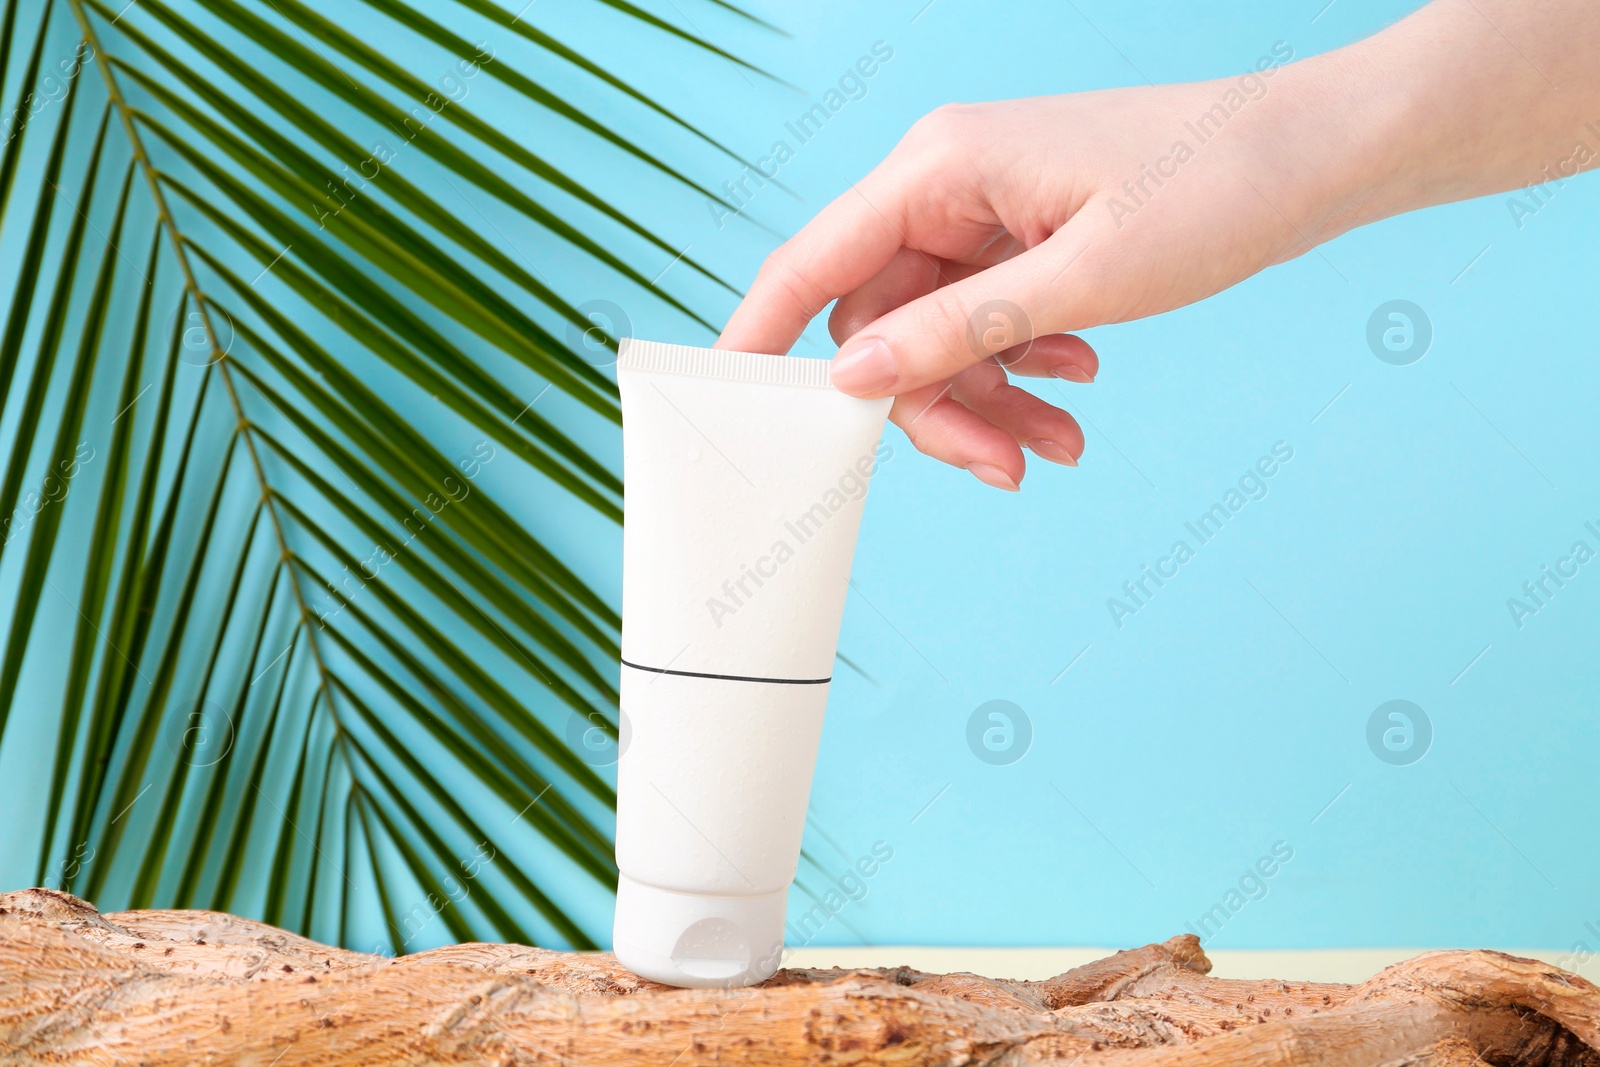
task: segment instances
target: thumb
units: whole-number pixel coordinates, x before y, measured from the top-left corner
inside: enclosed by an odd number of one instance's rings
[[[1083,245],[1064,229],[1039,246],[897,307],[867,325],[843,343],[832,363],[831,376],[836,389],[864,398],[896,395],[947,379],[969,366],[1038,338],[1081,326],[1071,322],[1075,278],[1068,271],[1082,253]]]

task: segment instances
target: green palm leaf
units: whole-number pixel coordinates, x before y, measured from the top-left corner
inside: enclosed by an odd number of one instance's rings
[[[447,938],[497,938],[591,948],[600,936],[588,898],[612,890],[611,785],[569,742],[568,723],[616,725],[618,613],[483,474],[512,464],[536,500],[601,529],[622,517],[619,474],[583,444],[619,421],[614,383],[562,338],[594,327],[540,267],[482,231],[469,191],[530,228],[562,263],[578,258],[702,326],[708,322],[634,263],[641,247],[727,286],[670,240],[587,187],[569,161],[510,136],[308,3],[291,0],[144,0],[124,8],[93,0],[31,6],[4,0],[0,20],[0,89],[14,85],[0,161],[0,238],[11,286],[0,344],[0,557],[0,755],[38,771],[29,850],[8,879],[60,886],[114,907],[208,907],[252,914],[329,941],[378,938],[396,952]],[[482,75],[535,110],[630,160],[640,179],[711,197],[703,181],[554,88],[567,67],[731,159],[727,147],[584,54],[486,0],[456,0],[455,7],[503,33],[506,54],[491,56],[421,0],[366,0],[363,15],[433,51],[459,81]],[[594,0],[692,50],[766,76],[700,35],[617,0]],[[378,138],[417,165],[362,170]],[[545,388],[565,398],[559,419],[532,407]],[[701,0],[763,26],[723,0]]]

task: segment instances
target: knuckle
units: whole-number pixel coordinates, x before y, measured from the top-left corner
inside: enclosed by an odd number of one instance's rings
[[[903,429],[906,437],[918,451],[936,459],[942,458],[937,435],[930,435],[927,426],[921,423],[922,418],[933,405],[929,405],[916,413]]]
[[[791,269],[789,265],[793,257],[793,238],[778,246],[766,256],[757,272],[757,278],[763,281],[774,279],[780,272]]]
[[[818,285],[809,278],[796,263],[790,243],[786,243],[768,256],[757,274],[761,280],[786,296],[809,318],[818,313],[827,302]]]
[[[915,448],[924,454],[940,459],[940,433],[932,432],[939,421],[938,417],[928,418],[944,400],[948,389],[930,398],[913,400],[907,397],[897,398],[892,418]]]
[[[944,104],[925,114],[914,122],[902,139],[900,146],[903,154],[947,153],[958,150],[969,127],[972,109],[969,105]]]
[[[973,110],[969,105],[954,103],[945,103],[928,112],[916,121],[912,127],[912,132],[920,136],[931,136],[937,138],[949,137],[965,127],[966,120]]]

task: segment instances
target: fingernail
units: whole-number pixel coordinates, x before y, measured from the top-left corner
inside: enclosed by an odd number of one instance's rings
[[[1064,465],[1076,467],[1078,463],[1077,457],[1065,446],[1053,440],[1042,439],[1029,439],[1025,442],[1025,446],[1037,455],[1050,461]]]
[[[995,466],[986,464],[971,464],[966,469],[981,481],[990,486],[1010,492],[1019,492],[1019,485],[1005,471]]]
[[[1077,383],[1091,383],[1095,380],[1090,373],[1081,367],[1073,364],[1061,364],[1051,370],[1054,376]]]
[[[831,364],[831,379],[835,387],[847,392],[861,393],[882,391],[895,383],[898,377],[898,369],[890,348],[883,340],[873,338],[853,343],[837,353]]]

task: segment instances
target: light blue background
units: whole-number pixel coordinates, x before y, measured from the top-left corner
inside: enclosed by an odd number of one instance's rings
[[[1167,937],[1194,923],[1279,841],[1294,855],[1209,943],[1222,947],[1470,944],[1599,949],[1600,865],[1595,839],[1600,561],[1592,562],[1519,630],[1505,603],[1581,538],[1600,551],[1596,420],[1600,179],[1570,182],[1519,228],[1501,195],[1367,227],[1187,310],[1089,333],[1103,360],[1095,385],[1033,384],[1084,422],[1089,447],[1078,470],[1035,464],[1020,495],[1005,495],[917,454],[896,429],[867,506],[840,650],[866,674],[838,669],[815,784],[802,883],[814,893],[882,841],[894,856],[812,943],[1129,944]],[[750,157],[758,156],[879,40],[895,55],[821,131],[736,220],[480,78],[466,106],[573,168],[590,186],[739,286],[770,249],[879,160],[917,117],[940,104],[1239,74],[1284,41],[1302,58],[1375,31],[1416,5],[1372,0],[1213,4],[949,0],[759,6],[787,39],[698,0],[661,0],[645,6],[780,75],[793,89],[746,72],[592,2],[537,0],[525,17],[585,51]],[[484,483],[613,602],[620,602],[620,532],[511,462],[487,469]],[[570,253],[474,191],[471,205],[572,300],[616,303],[638,336],[705,345],[713,335]],[[711,186],[740,176],[736,163],[502,35],[499,59],[538,73],[601,119]],[[1268,487],[1120,630],[1105,603],[1176,540],[1279,440],[1295,450]],[[736,300],[640,240],[585,220],[648,276],[719,323]],[[1404,368],[1380,362],[1366,346],[1368,316],[1393,298],[1420,304],[1435,331],[1427,357]],[[1391,698],[1417,702],[1433,724],[1431,750],[1408,767],[1380,762],[1365,740],[1369,715]],[[967,746],[968,717],[989,700],[1012,700],[1031,721],[1031,748],[1007,767],[981,762]],[[361,33],[430,82],[446,64],[391,24],[366,14]],[[620,435],[551,394],[540,409],[620,468]],[[580,875],[551,891],[599,937],[609,928],[610,897]],[[419,404],[413,415],[455,456],[477,439]],[[478,218],[418,159],[400,165],[469,221]],[[834,348],[818,323],[797,352],[825,358]]]
[[[895,856],[815,943],[1128,944],[1168,936],[1201,917],[1278,840],[1295,855],[1210,943],[1224,947],[1477,944],[1600,949],[1600,863],[1595,848],[1600,562],[1591,564],[1519,630],[1505,602],[1580,538],[1600,547],[1583,522],[1600,519],[1595,403],[1600,181],[1570,182],[1519,229],[1503,196],[1439,208],[1361,229],[1193,308],[1088,334],[1103,358],[1097,384],[1037,386],[1081,418],[1089,445],[1077,471],[1034,464],[1020,496],[1003,495],[919,455],[891,428],[895,456],[874,479],[840,648],[874,680],[839,669],[815,782],[808,852],[835,874],[881,839]],[[878,161],[918,116],[940,104],[1239,74],[1281,40],[1303,58],[1376,31],[1417,5],[1356,0],[1286,4],[1055,4],[919,0],[890,4],[767,5],[765,12],[795,35],[787,41],[681,4],[663,7],[804,89],[794,94],[619,26],[611,42],[638,64],[624,72],[704,120],[742,152],[761,153],[874,42],[888,42],[895,56],[779,174],[803,203],[769,186],[751,199],[749,214],[786,235]],[[1295,455],[1240,514],[1119,631],[1105,602],[1168,546],[1278,440]],[[653,219],[742,285],[777,240],[677,196],[645,204]],[[1366,347],[1366,320],[1381,302],[1416,301],[1433,323],[1432,350],[1413,366],[1388,366]],[[966,746],[967,717],[991,698],[1020,704],[1033,724],[1032,750],[1013,766],[985,765]],[[1381,763],[1366,746],[1367,717],[1396,697],[1420,704],[1435,730],[1430,752],[1409,767]],[[641,336],[708,344],[708,335],[641,307],[633,327]],[[546,28],[570,18],[575,34],[612,19],[541,5]],[[832,354],[820,323],[798,353]],[[593,572],[615,589],[614,556]],[[801,877],[820,892],[824,876],[807,864]]]

